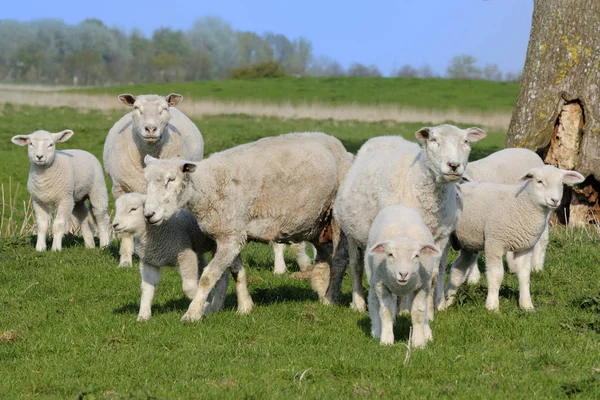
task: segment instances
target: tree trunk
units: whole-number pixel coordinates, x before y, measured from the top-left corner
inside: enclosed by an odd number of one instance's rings
[[[571,190],[567,190],[563,202],[566,208],[557,212],[559,219],[564,216],[570,224],[581,225],[597,222],[600,218],[600,207],[598,200],[600,169],[600,0],[534,0],[534,9],[531,33],[518,97],[506,140],[506,147],[524,147],[535,151],[548,163],[564,169],[574,169],[586,176],[586,181]]]

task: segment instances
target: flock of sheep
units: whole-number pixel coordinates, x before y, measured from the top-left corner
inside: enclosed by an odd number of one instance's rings
[[[174,93],[164,97],[153,95],[120,95],[119,100],[134,109],[114,124],[105,141],[103,163],[111,182],[116,211],[112,226],[121,239],[120,266],[131,266],[133,253],[139,254],[142,292],[138,320],[151,319],[151,304],[162,266],[179,268],[184,292],[192,302],[181,321],[195,321],[222,308],[230,274],[234,277],[239,313],[249,313],[253,306],[240,253],[247,240],[274,244],[276,273],[285,273],[282,244],[292,242],[301,270],[310,270],[312,261],[305,253],[304,242],[311,243],[317,251],[310,282],[322,302],[329,305],[339,300],[342,279],[348,264],[352,275],[352,307],[359,311],[369,310],[373,336],[383,344],[394,343],[393,324],[396,314],[405,310],[411,313],[413,329],[411,345],[422,348],[433,337],[429,324],[435,309],[442,310],[451,304],[461,283],[478,281],[477,255],[485,250],[488,288],[486,308],[497,311],[503,271],[502,257],[506,255],[510,270],[519,276],[520,308],[531,311],[530,271],[542,269],[548,238],[548,216],[561,202],[563,185],[583,182],[582,174],[545,165],[536,153],[523,149],[504,149],[476,162],[468,163],[470,144],[487,136],[480,128],[460,129],[451,125],[422,128],[416,134],[419,144],[394,136],[376,137],[366,142],[354,157],[335,137],[319,132],[291,133],[262,139],[204,157],[203,137],[195,124],[175,107],[183,97]],[[54,209],[52,250],[58,250],[72,214],[79,222],[86,247],[94,247],[94,224],[102,247],[109,244],[108,194],[100,161],[83,150],[56,150],[56,143],[67,141],[74,133],[69,129],[58,133],[42,131],[12,137],[12,143],[28,147],[30,167],[28,186],[36,216],[38,252],[46,250],[46,235]],[[460,251],[444,287],[448,251],[451,246]],[[363,293],[363,268],[370,286],[368,300]],[[212,252],[210,264],[205,261],[204,253]]]

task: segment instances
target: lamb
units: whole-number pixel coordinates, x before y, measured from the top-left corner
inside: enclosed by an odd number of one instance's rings
[[[76,217],[80,224],[85,246],[91,249],[95,246],[89,211],[84,201],[89,200],[92,217],[96,220],[101,248],[109,244],[108,194],[101,165],[95,156],[83,150],[56,150],[56,143],[68,141],[75,133],[71,130],[65,130],[54,134],[44,130],[39,130],[27,135],[16,135],[10,141],[20,146],[28,146],[28,156],[31,163],[27,186],[33,201],[33,208],[36,216],[37,234],[36,251],[46,251],[46,236],[52,211],[56,209],[52,231],[53,236],[52,251],[60,251],[67,224],[72,214]]]
[[[505,184],[515,184],[519,183],[519,179],[532,168],[544,166],[544,162],[536,153],[530,150],[521,148],[508,148],[496,152],[482,159],[468,163],[463,177],[463,181],[472,181],[489,182]],[[540,239],[534,248],[534,253],[532,259],[532,270],[539,271],[543,269],[546,250],[549,239],[549,230],[547,225]],[[474,260],[473,266],[469,268],[468,278],[467,280],[470,284],[478,282],[480,278],[479,270],[477,267],[477,260]],[[510,270],[514,270],[513,253],[508,252],[506,256]]]
[[[439,310],[444,308],[443,284],[445,271],[446,247],[457,220],[457,197],[456,184],[464,172],[470,150],[470,143],[480,140],[487,134],[479,128],[460,129],[451,125],[441,125],[434,127],[425,127],[415,133],[420,145],[395,136],[373,138],[366,142],[359,151],[340,188],[334,207],[334,218],[347,238],[350,269],[353,277],[352,308],[359,311],[365,311],[364,290],[362,284],[362,267],[359,253],[366,248],[369,229],[378,211],[392,204],[401,204],[413,207],[420,212],[424,221],[433,234],[435,246],[443,250],[439,270],[434,271],[434,283],[436,278],[435,304]],[[336,290],[327,291],[331,300],[338,296],[341,279],[345,266],[334,263],[330,288],[335,285]],[[429,318],[433,319],[434,300],[430,292],[429,307]]]
[[[383,344],[394,344],[393,325],[398,297],[413,295],[411,314],[413,328],[411,340],[412,347],[423,348],[432,337],[428,318],[427,301],[431,287],[433,273],[439,264],[441,252],[434,244],[434,238],[419,213],[413,208],[401,205],[393,205],[384,208],[377,214],[369,231],[367,249],[364,262],[370,286],[368,301],[368,307],[372,325],[372,335]]]
[[[204,144],[202,135],[194,123],[184,114],[174,107],[184,98],[178,94],[172,93],[165,97],[154,95],[141,95],[136,98],[130,94],[119,95],[119,101],[133,109],[113,125],[108,134],[104,145],[103,158],[105,169],[112,183],[112,195],[117,200],[122,194],[134,192],[145,193],[146,185],[143,172],[143,160],[145,155],[150,155],[157,158],[177,158],[194,161],[199,161],[203,159]],[[124,233],[121,238],[120,257],[119,267],[132,266],[133,238]]]
[[[486,251],[486,270],[488,289],[486,308],[497,311],[499,307],[499,290],[503,277],[502,255],[509,251],[513,251],[519,282],[519,306],[525,310],[534,310],[530,292],[531,258],[534,246],[546,228],[549,213],[559,206],[563,192],[563,184],[575,184],[583,181],[584,177],[579,172],[562,170],[552,166],[545,166],[532,169],[520,178],[524,183],[517,185],[509,185],[490,183],[466,183],[461,186],[463,205],[463,213],[457,224],[455,235],[460,248],[459,256],[452,266],[446,293],[448,305],[452,304],[458,287],[463,283],[467,269],[477,258],[480,251]]]
[[[146,155],[145,177],[148,183],[144,215],[150,224],[159,224],[170,217],[180,208],[187,208],[194,214],[202,231],[216,241],[217,249],[213,258],[203,272],[199,282],[199,290],[181,321],[195,321],[201,319],[206,298],[220,276],[229,268],[235,278],[239,313],[251,312],[253,304],[247,289],[245,274],[239,253],[248,240],[270,243],[311,242],[317,249],[316,265],[313,271],[328,270],[331,259],[331,245],[325,233],[331,222],[331,211],[338,187],[351,162],[351,158],[337,138],[318,132],[288,134],[265,138],[214,154],[202,161],[195,163],[178,160],[160,160]],[[322,300],[325,292],[318,275],[313,275],[313,286]]]
[[[290,246],[296,257],[297,262],[301,272],[308,271],[312,265],[312,260],[306,252],[306,243],[302,242],[303,243],[294,243]],[[274,274],[279,275],[285,274],[286,270],[287,270],[284,258],[284,244],[280,243],[273,243],[274,259]]]
[[[116,212],[113,222],[114,231],[118,233],[126,233],[135,239],[135,250],[140,258],[140,272],[142,280],[140,308],[137,320],[142,321],[151,319],[151,304],[161,273],[160,267],[177,267],[182,278],[182,290],[191,301],[197,293],[199,274],[206,264],[204,253],[208,251],[214,251],[214,242],[201,232],[193,214],[186,210],[180,210],[174,215],[159,226],[149,225],[144,216],[143,209],[146,195],[134,192],[120,196],[115,203]],[[218,311],[222,307],[228,282],[228,275],[224,275],[217,285],[210,309],[204,312]]]

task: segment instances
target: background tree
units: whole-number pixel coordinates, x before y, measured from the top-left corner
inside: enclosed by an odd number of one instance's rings
[[[482,72],[482,78],[486,80],[493,81],[501,81],[502,79],[502,73],[499,68],[496,64],[486,64],[483,69]]]
[[[481,71],[476,65],[476,58],[470,55],[463,54],[458,56],[453,57],[447,69],[447,77],[455,79],[479,79],[481,76]]]
[[[404,78],[415,78],[419,76],[419,73],[417,69],[408,64],[404,64],[406,65],[401,66],[398,70],[393,73],[393,76]]]
[[[382,75],[378,68],[374,65],[366,66],[360,63],[354,63],[349,66],[347,73],[347,76],[356,77],[381,77]]]
[[[534,9],[530,39],[518,97],[506,140],[506,147],[526,147],[539,153],[546,163],[553,164],[565,169],[575,169],[587,177],[586,181],[577,187],[572,196],[564,196],[568,203],[563,213],[558,213],[559,218],[567,214],[570,223],[582,225],[599,220],[600,208],[598,200],[600,169],[600,47],[600,2],[596,0],[534,0]]]

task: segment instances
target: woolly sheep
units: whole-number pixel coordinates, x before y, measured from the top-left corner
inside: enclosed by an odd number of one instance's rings
[[[135,239],[135,251],[140,258],[141,290],[141,297],[138,321],[151,319],[151,305],[155,290],[161,275],[160,267],[177,267],[182,278],[182,290],[190,300],[194,298],[198,289],[199,275],[206,264],[204,253],[208,251],[214,251],[214,242],[208,238],[201,231],[193,214],[186,210],[180,210],[172,217],[160,225],[156,226],[148,224],[143,213],[143,209],[146,196],[142,194],[133,192],[120,196],[115,203],[115,216],[113,220],[113,228],[116,233],[127,233]],[[228,275],[224,275],[215,288],[215,295],[212,300],[211,311],[218,311],[223,303],[228,282]]]
[[[307,271],[312,265],[312,260],[306,252],[306,243],[302,242],[300,243],[293,243],[290,247],[296,256],[296,260],[301,271]],[[284,258],[284,243],[273,243],[274,259],[274,274],[279,275],[284,274],[287,270]]]
[[[46,236],[52,211],[56,209],[52,231],[53,237],[52,250],[60,252],[67,222],[73,214],[80,223],[85,246],[91,249],[95,246],[89,211],[84,201],[89,198],[92,215],[97,225],[101,247],[107,246],[109,242],[108,196],[102,168],[97,158],[88,152],[80,150],[56,150],[56,143],[68,141],[74,134],[71,129],[56,133],[39,130],[27,135],[17,135],[12,138],[12,142],[20,146],[28,146],[28,156],[31,163],[27,186],[33,201],[33,208],[36,216],[37,234],[36,251],[46,251]]]
[[[460,180],[465,168],[470,150],[470,143],[480,140],[487,134],[479,128],[460,129],[451,125],[441,125],[436,127],[426,127],[415,132],[421,146],[397,136],[373,138],[366,142],[359,151],[340,188],[334,207],[334,218],[347,238],[350,268],[353,278],[352,308],[364,312],[365,306],[360,252],[366,248],[369,229],[379,210],[393,204],[402,204],[416,208],[434,236],[436,246],[444,251],[439,268],[433,273],[438,286],[435,290],[435,304],[440,309],[444,308],[443,286],[445,270],[445,250],[451,233],[454,229],[457,216],[457,193],[455,183]],[[430,292],[429,307],[429,318],[433,319],[434,294]],[[340,277],[339,270],[343,271],[346,266],[334,264],[332,273]],[[339,277],[335,286],[340,287]]]
[[[113,125],[108,134],[105,142],[103,155],[104,167],[112,183],[112,195],[116,199],[123,194],[132,192],[145,193],[146,185],[143,172],[143,160],[145,155],[150,155],[157,158],[177,158],[194,161],[202,161],[204,148],[203,137],[194,123],[175,107],[182,99],[182,95],[172,93],[165,97],[154,95],[142,95],[135,97],[130,94],[119,95],[119,101],[133,109]],[[125,234],[121,236],[120,259],[119,266],[131,266],[133,251],[133,240],[129,235]]]
[[[463,213],[457,224],[455,235],[460,248],[459,256],[452,266],[446,294],[448,306],[452,303],[457,289],[464,281],[466,270],[477,258],[479,251],[486,251],[486,270],[488,289],[486,308],[497,311],[499,306],[499,290],[503,277],[502,255],[509,251],[513,251],[519,282],[519,306],[526,311],[534,308],[531,300],[530,287],[531,258],[534,246],[539,239],[547,225],[548,214],[559,206],[563,192],[563,184],[575,184],[583,181],[584,177],[576,171],[564,171],[552,166],[545,166],[532,169],[521,178],[524,183],[517,185],[509,185],[490,183],[466,183],[461,186],[463,205]]]
[[[241,248],[249,240],[270,243],[310,241],[317,248],[316,271],[329,269],[331,258],[331,245],[325,242],[322,232],[330,224],[332,207],[339,184],[351,161],[341,142],[334,137],[317,132],[313,133],[295,133],[266,138],[214,154],[199,163],[175,160],[159,160],[147,155],[145,173],[148,184],[145,215],[150,224],[159,224],[174,214],[178,208],[186,208],[194,213],[202,231],[217,242],[217,249],[214,257],[202,273],[197,294],[182,320],[187,321],[200,320],[208,293],[228,266],[235,278],[239,313],[250,313],[253,303],[247,290],[245,274],[240,257]],[[313,279],[313,286],[322,299],[324,290],[317,279]],[[326,268],[318,268],[319,264],[325,264]]]
[[[463,181],[471,181],[488,182],[506,184],[515,184],[519,183],[519,179],[532,168],[544,166],[544,162],[536,153],[530,150],[521,148],[508,148],[496,152],[482,159],[468,163],[463,177]],[[532,270],[537,271],[543,269],[544,260],[549,238],[549,229],[547,225],[540,239],[534,248],[534,253],[532,259]],[[475,283],[479,281],[480,277],[480,273],[477,267],[477,260],[474,260],[473,264],[469,269],[467,282],[471,283]],[[508,252],[506,256],[510,269],[514,270],[513,256],[512,252]]]
[[[440,261],[441,252],[434,244],[434,239],[429,229],[424,223],[419,212],[409,206],[394,205],[383,208],[377,215],[370,229],[364,262],[370,286],[368,301],[368,306],[372,327],[372,335],[383,344],[394,344],[393,324],[396,314],[396,306],[398,297],[413,295],[411,314],[413,328],[411,342],[414,347],[424,347],[432,337],[428,316],[427,301],[431,287],[432,275]]]

